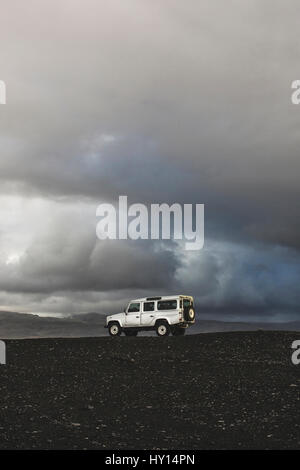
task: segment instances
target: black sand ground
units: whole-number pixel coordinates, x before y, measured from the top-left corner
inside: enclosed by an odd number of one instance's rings
[[[300,338],[299,333],[275,332],[236,332],[193,335],[181,338],[171,337],[165,339],[153,337],[20,340],[7,340],[7,365],[0,366],[1,417],[0,422],[0,449],[82,449],[86,448],[105,449],[273,449],[300,448],[300,367],[291,364],[291,342]]]

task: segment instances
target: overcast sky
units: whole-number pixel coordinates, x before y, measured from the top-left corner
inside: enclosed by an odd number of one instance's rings
[[[0,107],[0,309],[43,313],[116,312],[131,298],[153,294],[187,293],[196,297],[198,313],[207,318],[284,321],[299,318],[300,240],[299,208],[300,192],[300,107],[291,103],[291,81],[300,78],[299,4],[298,0],[200,0],[43,0],[0,0],[0,77],[7,85],[7,104]],[[96,208],[100,202],[115,202],[121,194],[127,195],[130,203],[205,203],[205,247],[202,251],[188,253],[174,242],[99,241],[96,237]]]

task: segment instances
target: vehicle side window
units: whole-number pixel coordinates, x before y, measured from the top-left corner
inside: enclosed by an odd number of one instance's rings
[[[172,310],[177,309],[177,300],[166,300],[162,301],[158,301],[158,310]]]
[[[136,303],[132,303],[130,304],[128,309],[128,313],[139,312],[140,310],[140,303],[138,302]]]
[[[144,302],[143,307],[143,311],[145,312],[150,311],[154,311],[154,302]]]

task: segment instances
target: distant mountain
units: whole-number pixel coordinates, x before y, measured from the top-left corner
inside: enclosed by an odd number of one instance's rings
[[[105,315],[94,312],[83,314],[71,315],[65,318],[49,317],[41,317],[37,315],[20,313],[14,312],[0,311],[0,338],[4,339],[15,338],[64,337],[91,337],[107,335],[107,331],[104,327],[105,321]],[[188,330],[188,334],[215,332],[236,331],[273,330],[290,331],[300,331],[300,322],[278,323],[225,322],[212,320],[198,320],[194,326]]]
[[[89,313],[84,313],[72,315],[68,317],[66,317],[77,321],[79,321],[78,320],[86,322],[99,323],[105,323],[105,320],[106,314],[102,314],[94,312],[87,312]]]
[[[104,327],[105,320],[103,315],[93,313],[84,315],[72,316],[64,318],[50,317],[42,317],[32,314],[25,314],[13,312],[2,312],[0,314],[0,338],[23,338],[46,337],[75,337],[98,336],[103,336],[106,331]]]

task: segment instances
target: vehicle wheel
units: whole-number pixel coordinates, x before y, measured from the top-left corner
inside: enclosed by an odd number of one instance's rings
[[[137,336],[138,332],[136,329],[136,331],[134,330],[127,330],[127,332],[125,328],[124,330],[125,336]]]
[[[167,322],[160,322],[156,324],[156,332],[158,336],[168,336],[170,333],[170,328]]]
[[[178,328],[175,328],[172,332],[173,335],[176,336],[181,336],[185,335],[186,329],[187,328],[176,327]]]
[[[109,324],[108,329],[110,336],[120,336],[122,331],[119,323],[117,322],[113,322]]]
[[[195,318],[195,311],[193,307],[185,307],[184,310],[184,317],[186,321],[193,321]]]

